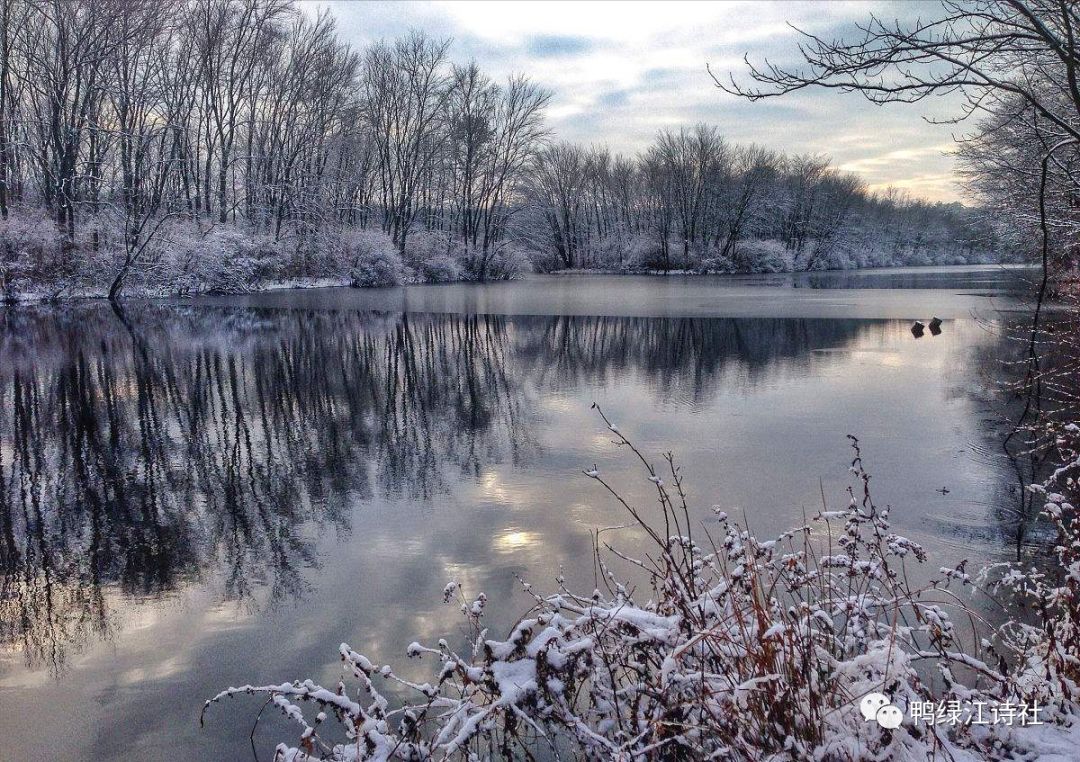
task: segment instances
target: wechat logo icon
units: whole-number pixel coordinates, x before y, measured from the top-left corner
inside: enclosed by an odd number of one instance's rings
[[[903,719],[903,712],[889,701],[888,697],[881,693],[874,692],[867,695],[860,701],[860,711],[865,721],[876,721],[880,727],[891,730],[899,728]]]

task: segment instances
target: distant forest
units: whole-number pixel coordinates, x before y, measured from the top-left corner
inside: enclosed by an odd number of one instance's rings
[[[0,297],[241,291],[277,283],[346,282],[361,285],[509,278],[529,269],[598,268],[631,271],[757,272],[995,261],[1010,253],[980,210],[953,204],[932,204],[897,192],[875,193],[821,156],[789,156],[764,147],[733,145],[713,126],[659,132],[651,147],[634,157],[557,141],[544,122],[551,94],[522,74],[498,82],[471,63],[451,60],[451,43],[416,33],[356,50],[341,41],[331,14],[313,15],[284,0],[37,0],[0,0]]]

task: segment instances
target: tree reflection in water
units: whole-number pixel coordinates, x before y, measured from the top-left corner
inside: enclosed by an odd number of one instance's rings
[[[566,387],[618,373],[641,372],[659,397],[683,396],[694,404],[707,401],[732,374],[752,384],[758,372],[781,361],[807,363],[811,348],[849,346],[884,323],[833,320],[675,319],[382,314],[349,311],[143,306],[115,312],[102,304],[54,309],[0,310],[0,642],[22,652],[27,663],[61,669],[69,650],[116,631],[116,600],[164,597],[201,578],[220,574],[226,599],[248,600],[261,590],[271,601],[304,593],[304,568],[318,565],[317,540],[327,532],[349,532],[348,504],[380,494],[427,502],[447,490],[453,479],[479,474],[491,462],[525,463],[536,446],[529,423],[538,415],[537,390]]]

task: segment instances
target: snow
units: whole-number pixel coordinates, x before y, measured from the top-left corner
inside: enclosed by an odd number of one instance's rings
[[[518,661],[508,662],[504,661],[496,662],[492,665],[491,671],[503,701],[511,704],[515,704],[522,700],[527,693],[533,692],[537,689],[535,660],[523,659]]]
[[[786,625],[782,623],[777,623],[770,626],[762,635],[762,639],[766,640],[771,639],[779,639],[787,629]]]

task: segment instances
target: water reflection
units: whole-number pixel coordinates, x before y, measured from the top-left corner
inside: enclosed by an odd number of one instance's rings
[[[195,707],[226,684],[312,675],[330,683],[339,675],[333,646],[346,639],[426,680],[428,664],[401,663],[402,644],[453,635],[458,619],[439,594],[451,576],[494,601],[488,625],[498,632],[523,610],[514,574],[546,586],[557,573],[592,588],[591,529],[621,523],[625,516],[579,472],[594,463],[634,501],[646,504],[653,486],[617,451],[588,409],[595,400],[650,454],[675,449],[688,480],[695,520],[709,518],[714,502],[739,513],[763,537],[784,530],[846,487],[846,433],[863,438],[879,500],[893,504],[896,530],[928,546],[937,566],[1012,555],[1010,472],[991,422],[1002,418],[997,388],[1009,342],[1000,326],[971,320],[971,305],[1000,303],[940,290],[743,289],[732,280],[550,278],[499,285],[312,291],[131,306],[119,314],[102,305],[0,311],[0,736],[12,758],[87,759],[172,759],[176,747],[205,758],[240,758],[250,753],[245,731],[258,708],[238,701],[198,729]],[[942,334],[911,338],[912,318],[944,317]],[[289,732],[264,716],[259,749]],[[633,549],[634,535],[619,533],[619,545]],[[431,310],[401,311],[418,300]]]
[[[678,400],[698,406],[708,403],[719,389],[753,385],[767,376],[773,378],[805,369],[813,359],[812,351],[823,349],[837,350],[857,344],[868,335],[881,334],[884,323],[814,319],[669,319],[566,316],[546,319],[527,319],[522,322],[530,326],[520,341],[519,359],[529,364],[545,387],[562,391],[582,384],[599,385],[632,371],[642,373],[662,400]]]
[[[6,310],[0,315],[0,642],[21,652],[28,665],[61,668],[70,649],[115,632],[114,601],[162,597],[211,572],[222,575],[224,598],[243,600],[262,590],[270,601],[303,594],[306,568],[318,565],[317,540],[328,532],[350,532],[348,503],[377,495],[429,502],[462,476],[479,477],[488,463],[524,464],[539,446],[534,437],[542,389],[548,394],[632,372],[644,374],[660,399],[705,405],[719,390],[806,368],[816,349],[848,347],[885,324],[862,321],[610,318],[381,315],[360,312],[147,306],[122,312],[98,305],[60,310]],[[510,533],[500,547],[512,552],[525,534]]]

